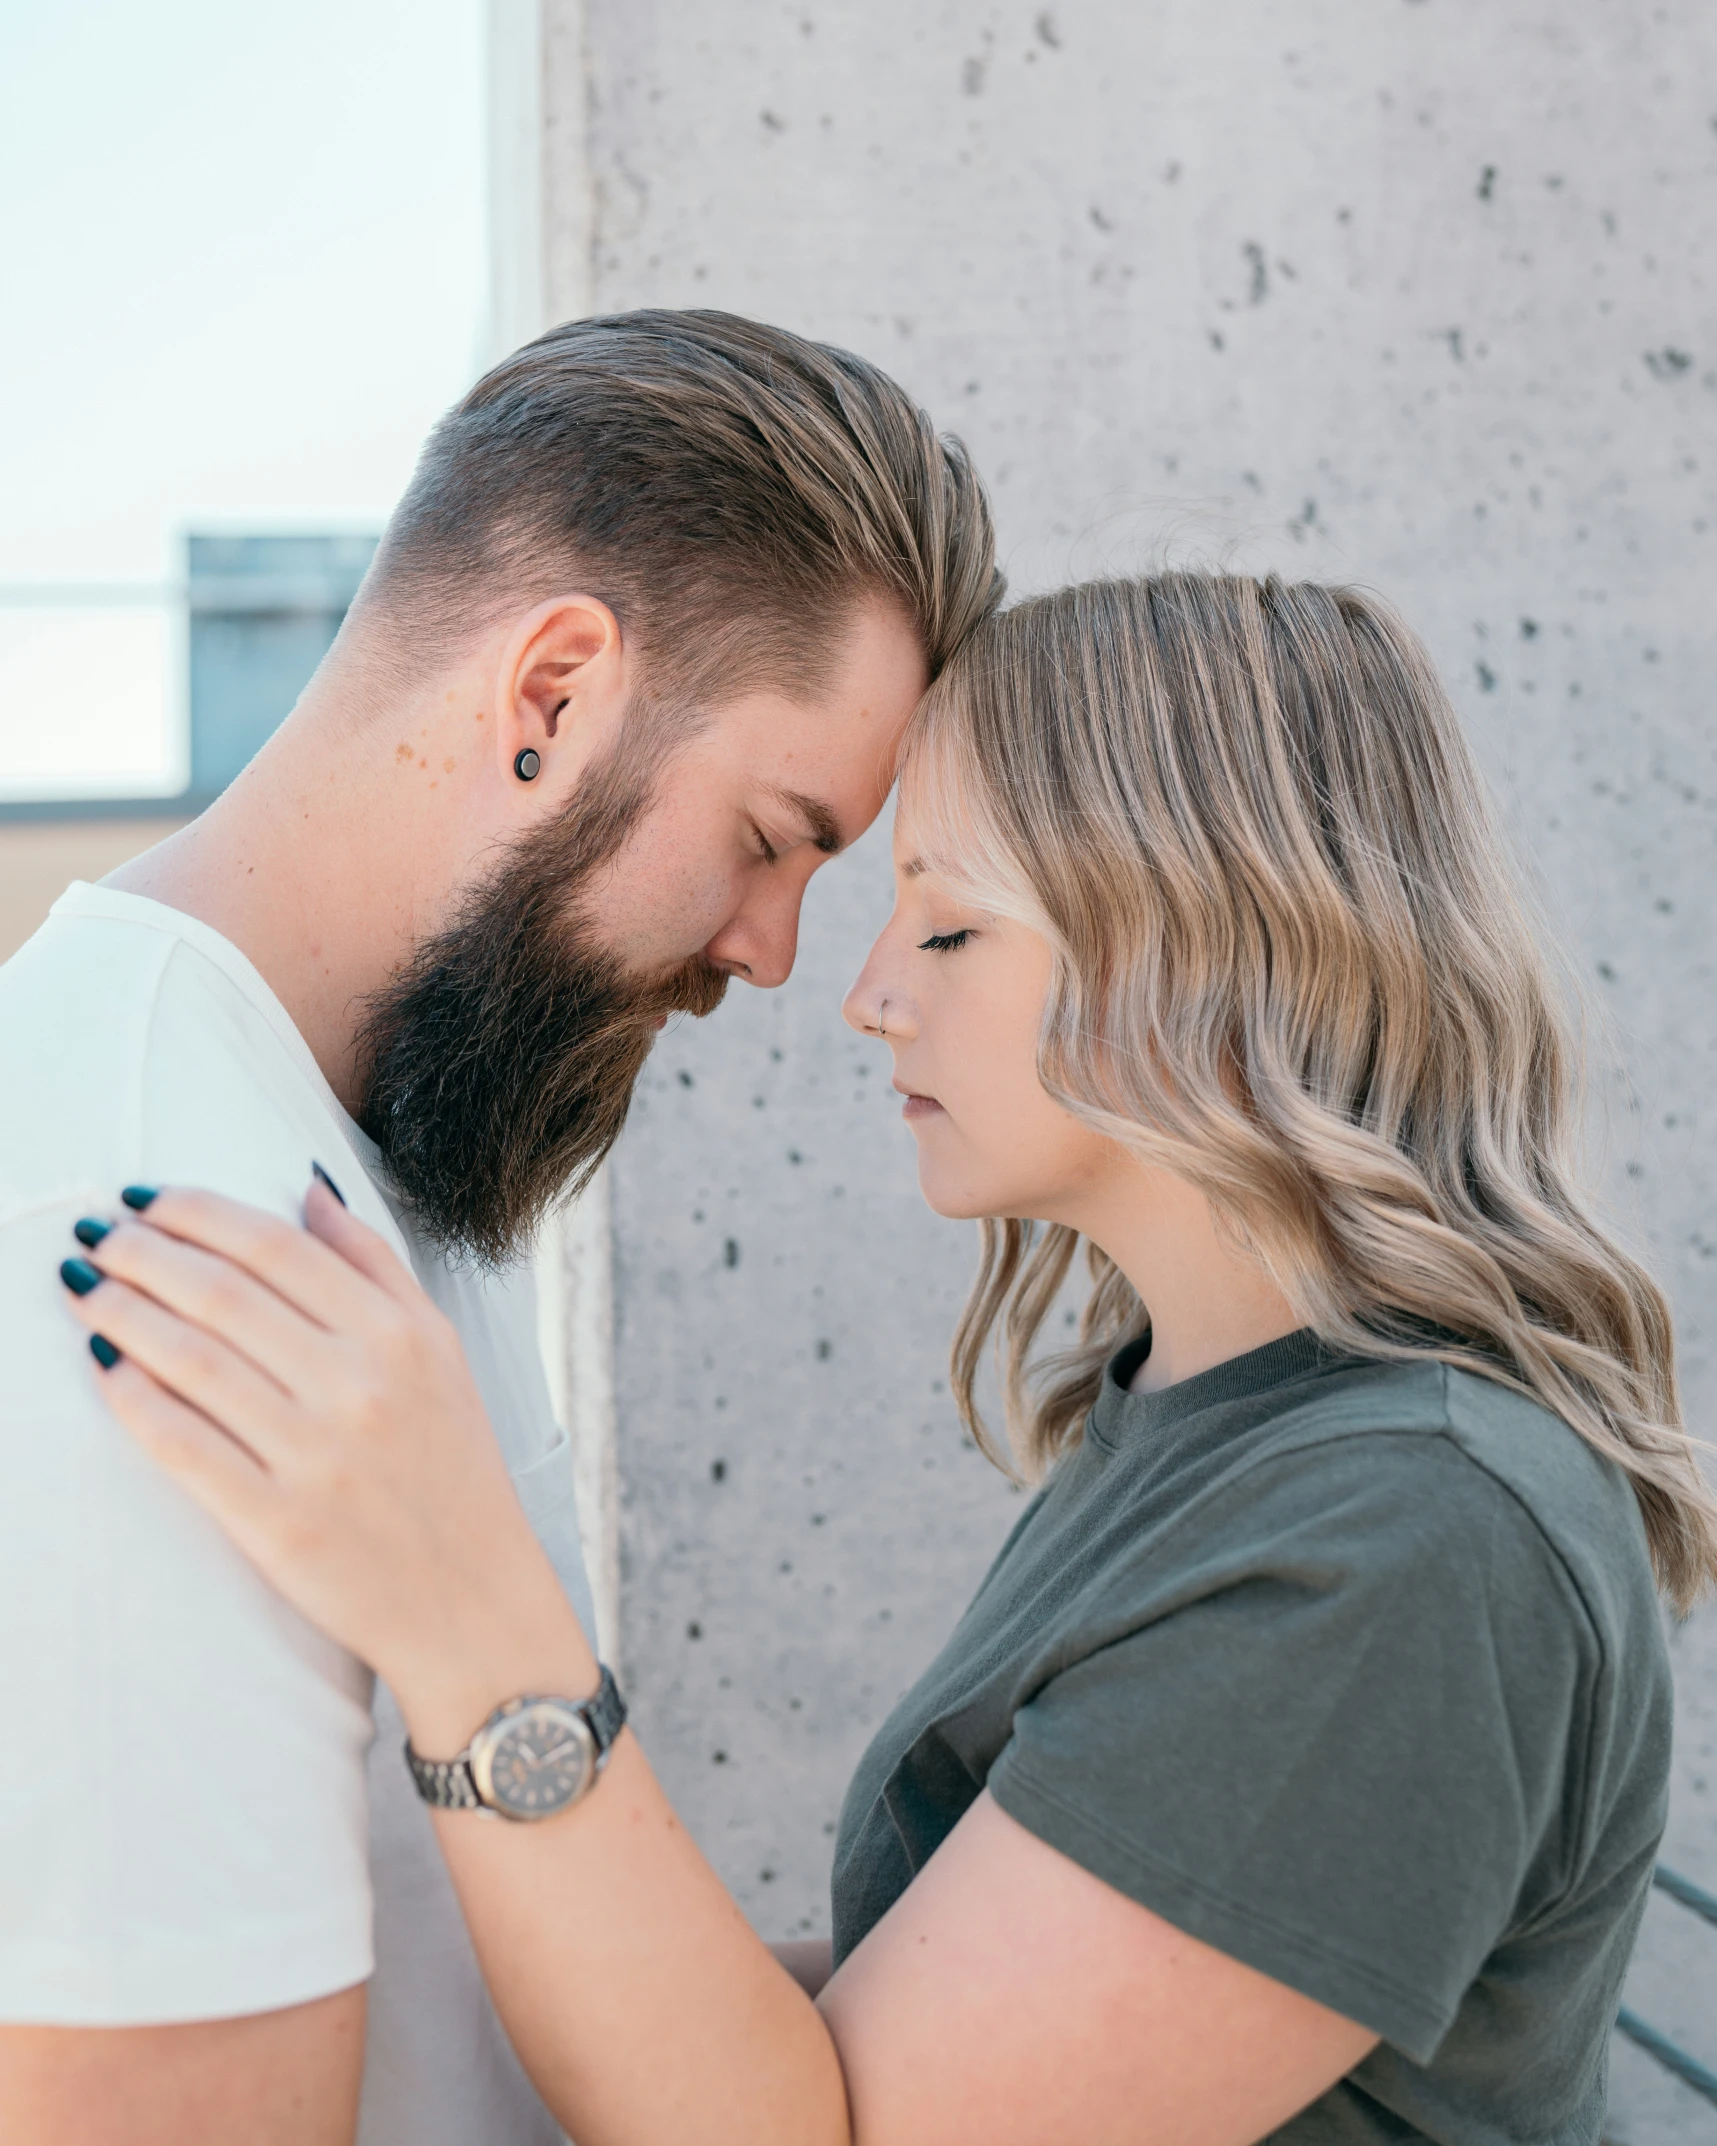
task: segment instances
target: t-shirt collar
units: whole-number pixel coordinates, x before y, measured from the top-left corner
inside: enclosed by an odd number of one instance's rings
[[[1111,1358],[1090,1421],[1102,1443],[1110,1445],[1167,1430],[1212,1407],[1254,1397],[1278,1385],[1326,1367],[1340,1359],[1308,1328],[1301,1328],[1169,1386],[1145,1393],[1129,1393],[1127,1384],[1148,1352],[1148,1335],[1126,1345]]]

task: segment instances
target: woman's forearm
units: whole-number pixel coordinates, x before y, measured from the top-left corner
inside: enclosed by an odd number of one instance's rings
[[[437,1813],[436,1830],[496,2006],[526,2069],[560,2124],[587,2146],[849,2146],[851,2136],[842,2067],[831,2035],[798,1978],[761,1942],[675,1815],[635,1739],[624,1732],[595,1788],[572,1809],[540,1824],[504,1823],[466,1812]],[[452,1755],[499,1700],[525,1690],[583,1696],[595,1690],[599,1668],[565,1602],[521,1598],[451,1662],[403,1672],[397,1692],[415,1745],[431,1757]]]
[[[118,1415],[308,1618],[377,1670],[398,1702],[416,1750],[431,1760],[454,1757],[500,1703],[523,1694],[594,1696],[599,1669],[520,1504],[456,1332],[386,1243],[318,1185],[305,1200],[309,1233],[212,1194],[168,1190],[149,1200],[150,1220],[106,1232],[95,1296],[115,1353],[105,1389]],[[605,1771],[581,1802],[542,1823],[513,1824],[471,1812],[439,1816],[438,1834],[499,2012],[545,2099],[582,2146],[846,2146],[849,2134],[842,2064],[816,2008],[750,1929],[673,1814],[635,1743],[622,1736]],[[218,1332],[197,1322],[218,1296]]]

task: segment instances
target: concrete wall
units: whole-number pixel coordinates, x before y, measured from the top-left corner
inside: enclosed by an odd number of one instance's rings
[[[970,442],[993,487],[1016,589],[1187,550],[1377,585],[1425,632],[1618,1037],[1611,1191],[1675,1288],[1695,1421],[1713,1426],[1717,1016],[1713,985],[1717,507],[1717,14],[1705,0],[1182,0],[986,5],[974,0],[543,0],[541,211],[529,239],[545,317],[655,303],[725,305],[851,345],[888,365]],[[621,1647],[644,1732],[676,1798],[748,1908],[771,1933],[820,1925],[828,1835],[848,1766],[893,1697],[933,1650],[1018,1504],[959,1438],[942,1383],[945,1339],[970,1266],[969,1236],[921,1211],[880,1057],[840,1029],[836,1001],[887,905],[885,851],[878,841],[816,882],[796,979],[663,1042],[612,1172]],[[1679,1860],[1717,1885],[1717,1729],[1708,1706],[1683,1752],[1675,1825]],[[1696,1703],[1717,1676],[1709,1621],[1676,1643]]]

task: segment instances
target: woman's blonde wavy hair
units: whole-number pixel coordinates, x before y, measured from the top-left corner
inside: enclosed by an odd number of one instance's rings
[[[1045,1086],[1065,1107],[1145,1161],[1191,1180],[1261,1259],[1307,1324],[1333,1347],[1388,1361],[1434,1358],[1532,1396],[1626,1473],[1638,1498],[1661,1589],[1682,1610],[1717,1576],[1717,1509],[1679,1415],[1670,1311],[1657,1284],[1597,1225],[1579,1183],[1578,1035],[1452,710],[1422,646],[1382,603],[1356,589],[1216,573],[1093,583],[1020,603],[980,625],[932,688],[909,734],[901,800],[923,853],[973,903],[1043,932],[1056,957],[1038,1059]],[[953,1345],[953,1385],[964,1420],[992,1460],[1011,1465],[983,1424],[974,1389],[988,1340],[997,1337],[1016,1472],[1037,1476],[1077,1437],[1113,1350],[1148,1329],[1148,1307],[1096,1246],[1078,1345],[1033,1366],[1030,1352],[1076,1254],[1077,1232],[1010,1220],[984,1223],[981,1266]]]

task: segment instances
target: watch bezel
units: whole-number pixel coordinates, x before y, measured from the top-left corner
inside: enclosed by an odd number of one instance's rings
[[[552,1817],[581,1799],[595,1781],[600,1757],[595,1735],[583,1710],[575,1703],[558,1697],[530,1695],[507,1701],[470,1741],[468,1764],[481,1804],[512,1820],[530,1822]],[[577,1779],[565,1794],[540,1807],[524,1807],[508,1799],[497,1787],[493,1768],[509,1740],[530,1721],[547,1716],[578,1744],[581,1760]]]

